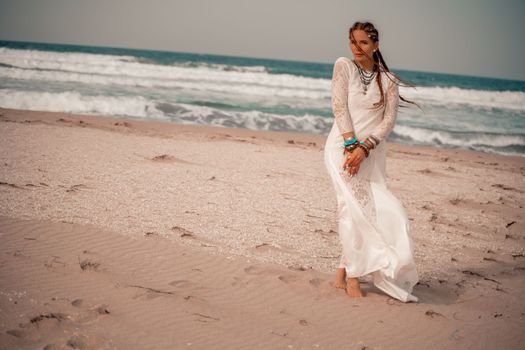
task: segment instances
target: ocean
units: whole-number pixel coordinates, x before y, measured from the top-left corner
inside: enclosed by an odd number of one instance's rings
[[[291,131],[328,135],[333,121],[331,106],[330,83],[333,63],[318,63],[146,50],[23,42],[0,41],[0,107],[91,114],[189,124],[199,124],[260,130]],[[391,69],[402,78],[417,88],[400,87],[401,95],[418,103],[421,107],[400,108],[396,125],[387,141],[399,143],[447,148],[459,148],[499,154],[525,156],[525,81],[521,81]]]

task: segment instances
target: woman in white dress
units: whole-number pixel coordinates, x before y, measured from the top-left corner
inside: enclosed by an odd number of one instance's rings
[[[399,78],[390,72],[379,50],[379,37],[377,29],[370,22],[356,22],[350,29],[350,47],[355,60],[344,57],[338,58],[334,64],[332,83],[332,108],[335,119],[325,145],[324,153],[325,165],[334,185],[338,207],[338,231],[342,246],[342,252],[334,286],[345,290],[350,297],[364,296],[359,284],[358,277],[372,274],[374,285],[389,295],[404,302],[418,301],[417,297],[411,294],[414,286],[419,280],[413,256],[413,249],[408,218],[404,206],[387,188],[386,177],[386,164],[387,138],[395,125],[400,99],[413,104],[399,95]]]

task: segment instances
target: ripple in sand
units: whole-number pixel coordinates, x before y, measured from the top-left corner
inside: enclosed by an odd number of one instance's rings
[[[85,189],[89,188],[89,187],[83,184],[78,184],[74,185],[70,186],[71,187],[67,189],[66,192],[70,193],[73,192],[77,192],[81,189]]]
[[[19,189],[25,189],[25,188],[20,186],[13,183],[9,183],[0,181],[0,185],[7,186]]]
[[[504,190],[513,191],[517,192],[522,193],[523,191],[517,189],[503,184],[497,183],[496,184],[492,184],[491,186],[496,188],[500,188]]]

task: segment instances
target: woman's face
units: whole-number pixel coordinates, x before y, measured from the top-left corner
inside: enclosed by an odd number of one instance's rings
[[[374,50],[378,49],[379,43],[372,40],[364,30],[354,30],[350,38],[350,47],[355,59],[359,63],[372,62],[371,59],[373,56]]]

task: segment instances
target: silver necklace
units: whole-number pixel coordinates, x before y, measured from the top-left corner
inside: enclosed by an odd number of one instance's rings
[[[366,95],[368,88],[368,87],[373,80],[375,76],[376,72],[375,70],[369,73],[363,69],[354,61],[354,64],[357,66],[361,81],[363,89],[363,95]]]

